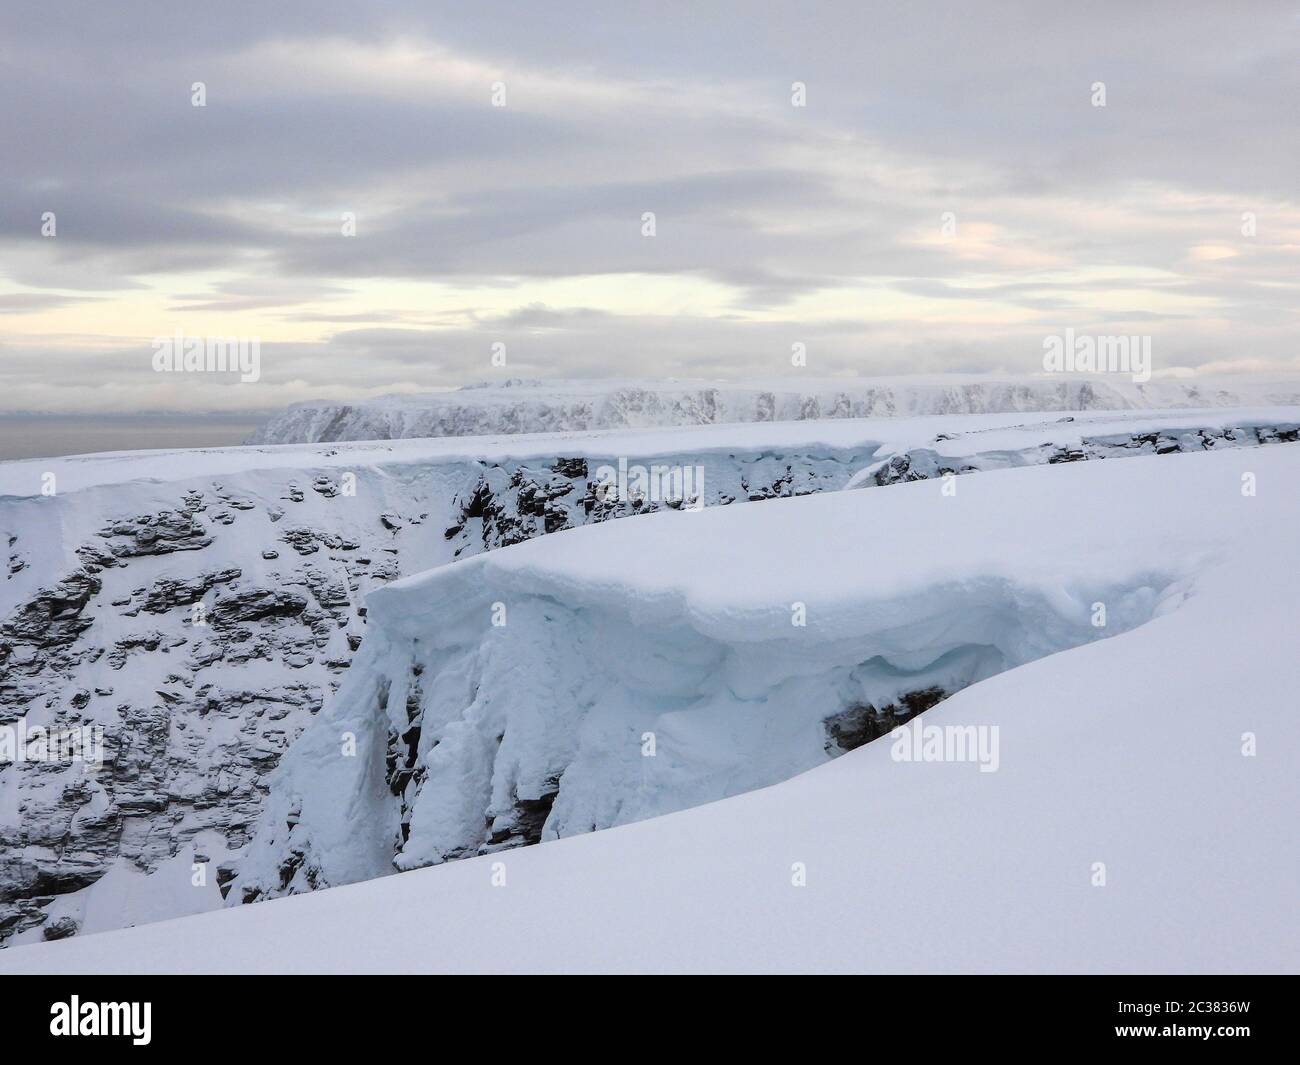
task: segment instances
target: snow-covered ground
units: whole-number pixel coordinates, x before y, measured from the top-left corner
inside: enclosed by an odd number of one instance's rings
[[[394,578],[548,533],[662,507],[593,499],[597,467],[621,459],[699,468],[710,506],[1015,466],[1269,445],[1297,439],[1300,411],[1266,410],[1007,415],[724,426],[479,439],[213,449],[97,455],[0,465],[0,526],[9,547],[9,571],[0,591],[0,724],[103,726],[109,767],[90,780],[75,766],[0,766],[0,942],[27,942],[71,922],[83,933],[219,906],[262,808],[269,773],[324,699],[337,687],[366,632],[365,595]],[[805,734],[802,744],[755,764],[731,789],[767,783],[825,758],[825,743]],[[678,774],[651,800],[650,781],[629,807],[653,812],[719,796],[719,783]],[[547,805],[545,787],[523,819],[506,816],[479,846],[496,847],[538,837]],[[933,684],[946,692],[1010,661],[970,652],[939,664]],[[296,876],[261,878],[263,894],[301,889],[314,869],[289,848],[278,854]],[[201,891],[189,882],[195,861],[209,867]],[[198,606],[208,612],[209,624],[194,624]],[[356,493],[341,491],[350,474]]]
[[[670,970],[871,971],[1295,971],[1299,966],[1295,904],[1299,660],[1294,648],[1300,448],[1283,446],[1008,469],[981,474],[594,525],[482,555],[392,585],[371,595],[370,631],[339,698],[330,702],[280,768],[272,803],[296,788],[295,826],[309,855],[337,855],[339,881],[370,873],[399,827],[379,736],[406,702],[390,685],[417,663],[442,695],[425,703],[452,756],[418,738],[429,788],[458,775],[470,786],[531,783],[554,766],[553,723],[572,739],[575,797],[554,827],[578,833],[612,780],[581,754],[616,741],[645,768],[651,797],[660,774],[724,780],[720,795],[747,786],[756,753],[807,741],[815,714],[842,712],[848,699],[883,699],[882,677],[929,669],[946,654],[982,646],[1007,667],[956,692],[905,728],[960,727],[987,756],[957,761],[901,759],[914,748],[885,737],[776,785],[648,820],[323,891],[127,930],[4,951],[0,971],[468,971]],[[465,752],[500,724],[514,749],[484,775]],[[409,838],[425,861],[444,826],[424,817],[417,797]],[[583,654],[559,655],[560,634],[584,634]],[[536,758],[522,757],[515,735],[538,737]],[[356,757],[328,743],[356,731]],[[502,629],[489,622],[497,600],[510,612]],[[657,734],[657,754],[643,757],[644,732]],[[792,624],[792,605],[803,604],[807,625]]]
[[[393,395],[352,403],[322,401],[297,404],[271,418],[249,441],[257,444],[445,437],[754,422],[1020,412],[1271,406],[1300,404],[1300,378],[1269,380],[1239,377],[1160,378],[1139,384],[1120,374],[1019,377],[950,374],[935,376],[815,379],[801,376],[744,383],[688,380],[509,380],[431,394]]]

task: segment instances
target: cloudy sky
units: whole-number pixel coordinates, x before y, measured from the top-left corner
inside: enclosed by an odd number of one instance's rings
[[[785,376],[1039,370],[1047,333],[1151,334],[1156,372],[1290,373],[1300,370],[1300,8],[1296,3],[634,3],[92,2],[6,1],[0,16],[0,87],[5,125],[0,172],[0,410],[263,410],[301,399],[425,390],[502,376]],[[262,381],[153,373],[151,338],[174,333],[260,337]],[[808,369],[790,367],[793,342],[807,345]],[[507,344],[507,371],[489,363],[495,341]],[[793,83],[806,85],[806,107],[792,105]],[[193,83],[203,82],[207,105],[193,106]]]

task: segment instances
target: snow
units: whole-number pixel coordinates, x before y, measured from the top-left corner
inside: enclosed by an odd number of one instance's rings
[[[1001,447],[1024,446],[1025,436],[1046,430],[1047,438],[1067,444],[1085,433],[1103,435],[1192,427],[1220,428],[1248,425],[1293,424],[1300,415],[1294,404],[1225,409],[1145,410],[1082,413],[1053,409],[1039,412],[854,419],[589,431],[579,430],[499,436],[428,438],[375,441],[147,450],[0,462],[0,501],[41,498],[44,473],[53,473],[58,494],[137,482],[160,484],[244,475],[253,471],[330,471],[399,464],[414,465],[527,461],[566,453],[651,458],[695,452],[723,456],[737,451],[889,448],[898,451],[932,441],[937,432],[952,435],[979,434],[990,441],[994,430],[1007,429],[1014,435],[997,443]]]
[[[473,853],[517,821],[516,800],[536,800],[560,784],[542,839],[625,823],[770,784],[828,759],[823,719],[857,705],[888,706],[910,693],[938,687],[947,693],[1009,667],[1148,620],[1187,575],[1178,563],[1161,561],[1169,533],[1136,520],[1122,548],[1085,539],[1061,558],[1062,544],[1045,537],[1046,553],[1005,555],[1003,508],[985,505],[978,486],[948,498],[947,520],[921,522],[906,508],[858,505],[837,493],[772,503],[758,511],[669,512],[640,518],[616,537],[597,525],[444,566],[371,593],[369,635],[343,689],[290,754],[275,777],[264,829],[236,886],[274,894],[288,853],[304,854],[304,882],[336,885],[385,873],[403,812],[374,770],[389,734],[421,727],[414,769],[428,780],[407,792],[410,832],[396,863],[403,869]],[[663,757],[645,761],[637,746],[648,732],[663,740]],[[1104,633],[1090,624],[1091,604],[1101,601],[1110,613]],[[359,758],[339,758],[339,736],[358,736]],[[1054,500],[1042,519],[1058,522],[1062,504]],[[420,703],[420,721],[411,714],[408,698]],[[864,553],[879,563],[852,564]],[[796,603],[805,624],[792,625]]]
[[[200,874],[194,848],[186,847],[159,865],[153,874],[145,875],[120,858],[95,884],[80,891],[57,897],[49,906],[50,924],[70,915],[78,921],[78,934],[85,935],[220,909],[221,899],[212,869]],[[41,928],[33,928],[13,936],[13,945],[42,942]]]
[[[216,890],[192,891],[189,862],[171,860],[212,822],[227,831],[201,847],[217,864],[237,855],[241,825],[261,807],[259,758],[271,758],[311,719],[305,690],[287,707],[279,688],[288,679],[320,691],[351,656],[345,639],[362,632],[361,596],[376,584],[347,559],[388,555],[406,573],[510,542],[473,519],[451,540],[442,535],[482,478],[507,512],[523,506],[514,474],[546,478],[557,456],[585,456],[589,465],[621,455],[705,466],[710,500],[763,491],[795,469],[784,495],[870,483],[891,460],[906,459],[908,476],[937,477],[942,469],[995,470],[1057,460],[1062,451],[1093,458],[1128,457],[1163,449],[1242,448],[1241,462],[1251,463],[1257,428],[1294,434],[1300,411],[1276,409],[1210,411],[1016,414],[554,434],[544,436],[134,453],[9,464],[0,473],[17,491],[0,501],[0,522],[28,567],[0,586],[1,614],[76,561],[75,550],[116,517],[176,507],[185,491],[219,479],[207,504],[211,546],[106,569],[73,674],[37,676],[51,696],[27,720],[48,720],[75,689],[112,688],[111,702],[91,701],[90,719],[129,729],[114,706],[154,704],[163,688],[185,697],[208,688],[231,705],[214,714],[202,697],[163,708],[173,721],[164,777],[142,790],[165,805],[135,809],[123,823],[122,863],[95,833],[76,835],[111,797],[101,789],[71,800],[60,776],[0,770],[0,824],[73,825],[59,853],[109,862],[110,875],[45,907],[51,919],[72,914],[87,932],[216,906]],[[329,798],[349,795],[366,829],[310,802],[293,833],[263,830],[237,884],[275,894],[387,874],[401,822],[412,829],[397,864],[411,867],[516,844],[521,802],[538,802],[562,783],[541,835],[547,838],[622,824],[765,786],[827,761],[825,715],[857,701],[879,706],[930,686],[950,692],[1100,635],[1080,621],[1080,603],[1099,593],[1110,600],[1109,636],[1141,623],[1180,588],[1177,565],[1130,580],[1084,560],[1079,572],[1094,585],[1071,603],[1042,588],[958,576],[934,608],[900,593],[893,627],[809,611],[814,651],[747,647],[746,601],[769,569],[791,567],[771,543],[749,557],[728,549],[741,569],[718,567],[720,616],[743,615],[735,631],[711,630],[706,610],[675,628],[658,617],[683,590],[663,584],[655,566],[689,571],[689,561],[635,541],[636,555],[656,559],[639,594],[611,593],[582,551],[556,588],[533,592],[509,569],[513,548],[439,607],[436,627],[418,602],[411,632],[381,602],[352,675],[361,685],[324,713],[333,733],[318,733],[285,760]],[[164,577],[190,579],[230,566],[244,575],[215,589],[216,598],[251,586],[319,589],[352,575],[338,630],[322,652],[276,620],[256,635],[268,657],[197,665],[199,650],[167,652],[190,638],[188,607],[131,619],[110,608]],[[362,786],[338,765],[338,737],[346,724],[380,760],[394,748],[387,728],[400,732],[413,663],[440,696],[424,704],[418,768],[428,779],[395,801],[382,768]],[[894,545],[917,539],[908,525],[877,528],[875,516],[856,523],[859,548],[878,567],[895,570]],[[302,523],[360,544],[360,550],[298,556],[278,540],[285,526]],[[346,469],[358,474],[358,499],[326,498],[308,489],[303,503],[284,503],[286,480],[306,485]],[[164,634],[158,652],[135,651],[118,671],[95,652],[140,630]],[[256,504],[229,529],[211,518],[226,497]],[[495,601],[509,605],[510,625],[484,643],[482,627]],[[304,797],[297,784],[267,804],[272,826]],[[52,500],[34,490],[42,469],[57,461],[60,493]],[[563,498],[568,527],[593,520],[574,493]],[[642,758],[638,738],[651,729],[660,741],[660,758]],[[406,515],[398,537],[378,521],[384,510]],[[887,649],[875,662],[855,657],[863,640]],[[240,762],[237,804],[223,764]],[[267,513],[277,502],[295,516],[277,526]],[[455,693],[476,685],[492,697],[478,702]],[[547,560],[570,538],[545,536]],[[279,883],[285,861],[298,863],[287,889]],[[686,584],[698,596],[708,589],[698,574]],[[388,685],[388,717],[373,712]],[[541,536],[541,522],[508,535]],[[744,546],[749,525],[728,535]],[[39,926],[9,942],[39,939]],[[960,478],[960,499],[978,478]],[[991,526],[977,536],[996,545]],[[960,603],[960,625],[946,617]]]
[[[355,403],[313,402],[298,404],[275,416],[249,440],[256,444],[322,441],[448,437],[663,426],[691,426],[723,422],[757,422],[1007,412],[1233,407],[1300,404],[1300,379],[1261,380],[1236,377],[1165,377],[1138,384],[1120,374],[1001,377],[977,374],[870,378],[808,378],[800,374],[766,381],[624,380],[505,380],[462,389],[426,394],[385,396]]]
[[[896,761],[885,738],[773,786],[637,823],[258,905],[4,952],[0,972],[188,971],[197,956],[211,972],[430,971],[1296,971],[1294,767],[1300,727],[1292,710],[1300,676],[1292,623],[1300,576],[1295,556],[1300,448],[1275,448],[1006,470],[960,479],[952,497],[935,481],[607,523],[477,556],[373,593],[372,626],[347,688],[371,683],[413,649],[434,667],[471,636],[462,624],[498,594],[510,600],[507,627],[479,632],[480,653],[510,701],[509,663],[489,642],[504,635],[528,674],[559,644],[544,629],[583,617],[608,657],[585,662],[590,671],[678,719],[667,746],[703,744],[723,763],[735,756],[709,711],[722,698],[733,720],[767,700],[769,722],[799,718],[827,671],[880,654],[899,670],[980,639],[1012,667],[964,688],[916,720],[925,724],[998,726],[1000,755],[995,773],[971,763]],[[372,757],[362,789],[326,794],[349,774],[316,780],[300,826],[363,836],[373,828],[366,796],[386,789]],[[336,699],[298,745],[322,752],[308,737],[381,712]],[[532,690],[575,681],[576,660],[558,660]],[[1111,606],[1110,639],[1087,631],[1094,596]],[[722,651],[716,686],[694,671],[714,651]],[[790,625],[790,602],[808,604],[807,628]],[[1245,473],[1255,475],[1258,495],[1242,494]],[[806,887],[791,883],[795,862],[806,870]],[[1259,744],[1254,756],[1242,755],[1246,732]]]

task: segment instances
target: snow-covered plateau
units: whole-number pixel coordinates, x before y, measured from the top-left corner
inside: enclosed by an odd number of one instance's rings
[[[316,401],[297,404],[272,417],[249,441],[258,444],[376,440],[807,420],[986,413],[1276,406],[1300,404],[1300,378],[1166,377],[1139,383],[1119,374],[1019,377],[949,374],[936,376],[807,379],[801,376],[746,383],[686,380],[508,380],[430,394],[390,395],[353,403]]]
[[[30,761],[0,766],[0,936],[8,945],[94,932],[350,881],[638,820],[774,784],[856,748],[939,701],[982,689],[998,673],[1145,623],[1194,572],[1186,558],[1149,551],[1149,572],[1058,558],[1053,578],[1108,606],[1106,626],[1085,623],[1025,574],[1011,582],[964,564],[939,511],[900,512],[891,527],[874,505],[913,481],[955,506],[976,483],[1067,473],[1062,464],[1151,467],[1157,480],[1198,452],[1225,451],[1251,471],[1261,456],[1297,452],[1300,410],[1272,409],[1011,414],[725,426],[508,437],[106,454],[0,465],[0,530],[9,565],[0,592],[0,726],[102,726],[107,742],[103,769]],[[598,471],[620,464],[701,470],[704,513],[672,513],[674,502],[601,497]],[[772,508],[748,503],[866,486],[863,511],[806,511],[825,533],[791,525],[787,550],[748,523]],[[785,603],[782,640],[770,635],[769,581],[796,574],[799,551],[834,573],[844,595],[818,606],[816,585]],[[721,508],[742,515],[721,528],[744,572],[688,557]],[[1090,528],[1103,546],[1168,529],[1168,520],[1130,530],[1102,498]],[[693,617],[684,590],[727,599],[711,571],[737,583],[718,617],[741,616],[739,628]],[[1237,505],[1206,490],[1190,494],[1208,544]],[[657,510],[641,540],[577,528]],[[900,575],[898,595],[866,594],[857,572]],[[934,526],[936,558],[918,557],[908,521]],[[951,554],[947,583],[903,588]],[[1001,517],[1008,529],[1023,523],[1019,503]],[[983,530],[986,551],[1015,550]],[[588,577],[569,583],[566,567],[586,565]],[[794,602],[804,603],[806,625],[792,624]],[[853,549],[832,534],[847,520]],[[1092,462],[1148,455],[1150,463]],[[1003,469],[996,477],[945,477]],[[347,732],[357,753],[341,756]]]
[[[363,882],[129,929],[3,951],[0,972],[176,971],[248,972],[469,971],[1297,971],[1296,842],[1299,658],[1295,651],[1300,447],[1256,445],[1295,437],[1278,413],[1228,419],[1203,413],[991,427],[972,418],[882,427],[869,423],[836,427],[867,488],[593,524],[468,557],[482,530],[465,540],[461,559],[374,590],[364,639],[341,685],[278,764],[229,895]],[[191,477],[171,484],[102,483],[104,505],[166,498],[181,484],[205,492],[204,547],[163,557],[122,554],[144,598],[176,559],[277,543],[267,507],[307,508],[302,520],[346,530],[345,496],[279,500],[292,467],[222,471],[223,491],[254,504],[227,527],[211,517],[232,501],[205,493],[226,454],[189,456]],[[435,513],[432,487],[453,477],[426,453],[404,476],[429,488],[427,520],[382,535],[439,542],[459,507],[454,492]],[[779,465],[833,460],[812,427],[770,427],[762,457]],[[320,469],[366,473],[355,500],[404,478],[394,454],[368,465],[342,451],[318,459]],[[173,715],[204,677],[179,644],[169,653],[178,699],[154,707]],[[272,578],[258,569],[218,584],[212,614]],[[74,549],[68,498],[39,503],[68,513],[44,526],[51,551]],[[907,716],[906,695],[937,688],[942,701],[873,743],[872,732]],[[89,647],[131,629],[94,599],[94,614]],[[710,452],[696,436],[682,450],[746,470],[734,441]],[[282,562],[273,586],[325,608]],[[236,618],[255,634],[235,641],[217,623],[206,637],[230,652],[268,631]],[[896,456],[911,456],[896,482],[876,487]],[[423,569],[438,554],[430,546],[402,557]],[[251,718],[252,711],[216,705],[207,717]],[[371,496],[369,525],[397,496]],[[169,658],[157,650],[126,655],[125,664]]]

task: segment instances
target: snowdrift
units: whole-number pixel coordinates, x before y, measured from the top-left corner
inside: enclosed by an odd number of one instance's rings
[[[1130,497],[1125,477],[1103,498],[1079,491],[1079,478],[1048,470],[901,487],[884,493],[840,493],[749,508],[661,514],[493,552],[394,584],[371,595],[371,634],[343,689],[284,760],[274,779],[264,825],[235,884],[237,902],[306,890],[635,821],[777,782],[843,752],[845,732],[861,731],[864,717],[892,728],[916,699],[929,703],[1009,668],[1140,625],[1182,601],[1196,576],[1262,507],[1227,480],[1189,492],[1187,461],[1172,459],[1171,485]],[[1163,470],[1148,461],[1134,464],[1155,481]]]

